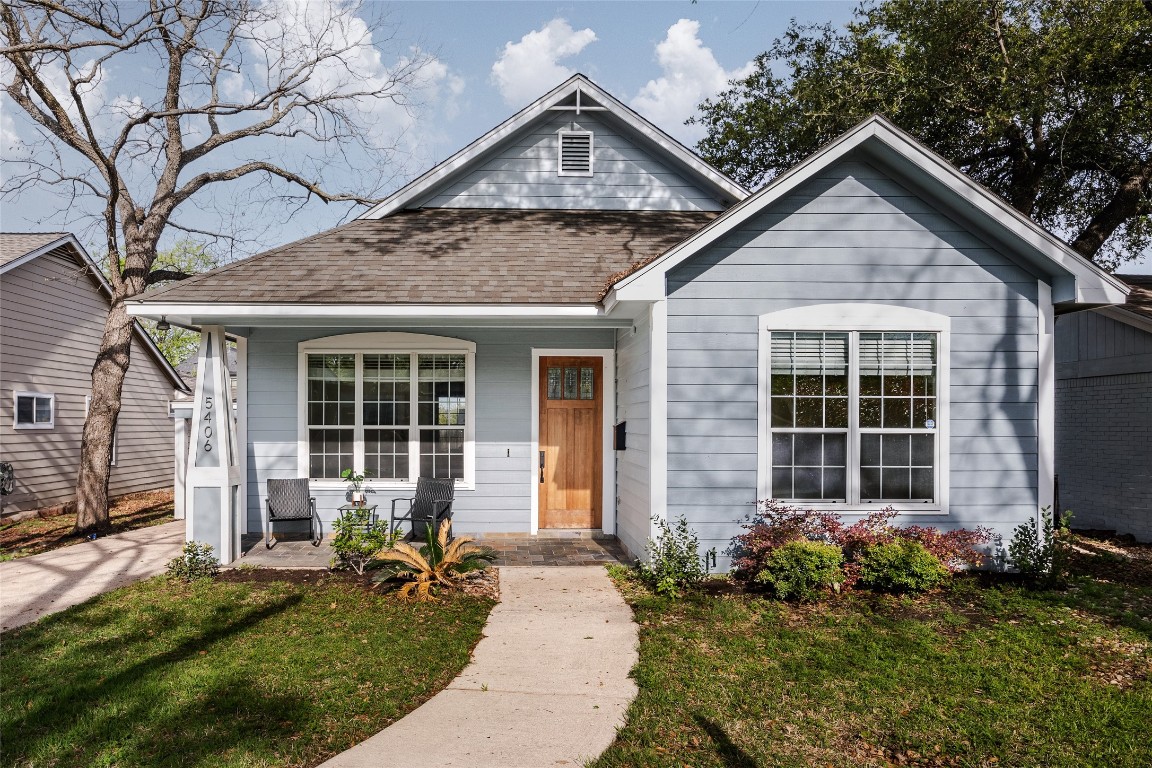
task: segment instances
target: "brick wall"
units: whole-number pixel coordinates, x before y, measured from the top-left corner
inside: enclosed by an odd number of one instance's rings
[[[1131,533],[1141,541],[1152,542],[1152,372],[1058,380],[1056,388],[1056,470],[1059,478],[1060,508],[1073,510],[1073,527],[1113,529],[1120,533]]]

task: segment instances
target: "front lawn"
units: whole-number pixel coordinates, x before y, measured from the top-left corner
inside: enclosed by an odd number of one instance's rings
[[[288,582],[265,571],[234,571],[219,580],[188,585],[157,578],[114,592],[4,635],[0,679],[4,766],[51,766],[212,766],[309,766],[352,746],[407,713],[447,684],[467,663],[493,601],[457,593],[438,604],[405,604],[367,589],[346,576],[317,573]]]
[[[640,662],[634,673],[641,690],[614,745],[591,766],[681,766],[706,767],[914,765],[927,766],[1152,766],[1152,588],[1081,579],[1070,590],[1032,590],[1008,583],[985,585],[968,576],[942,592],[912,599],[856,593],[815,605],[797,606],[737,593],[690,596],[678,601],[656,597],[629,579],[618,578],[641,626]]]
[[[36,554],[85,541],[85,536],[74,533],[76,515],[72,513],[43,518],[34,517],[0,525],[0,560],[9,560]],[[101,535],[117,533],[170,522],[174,519],[173,495],[171,491],[147,491],[121,496],[110,500],[108,526]]]

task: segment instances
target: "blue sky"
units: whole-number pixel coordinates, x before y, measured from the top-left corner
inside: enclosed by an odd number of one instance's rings
[[[373,116],[378,133],[392,137],[400,151],[397,164],[387,167],[323,168],[328,187],[354,186],[358,177],[386,180],[382,191],[390,191],[464,146],[573,73],[582,72],[690,147],[703,135],[699,127],[683,125],[701,100],[715,95],[728,80],[747,71],[753,58],[785,31],[792,17],[803,23],[843,24],[851,18],[855,0],[727,2],[715,1],[551,2],[425,1],[378,3],[368,0],[359,13],[366,18],[386,17],[396,28],[392,41],[377,40],[379,56],[365,58],[370,75],[374,67],[382,71],[417,48],[430,58],[413,100],[420,105],[415,111],[383,110]],[[247,235],[225,256],[237,257],[303,237],[337,224],[364,209],[352,206],[309,203],[301,207],[251,204],[252,196],[267,193],[268,187],[217,194],[179,212],[183,224],[195,227],[231,226]],[[34,188],[0,202],[0,225],[7,231],[72,230],[90,244],[99,238],[91,217],[94,206]],[[156,86],[138,67],[110,68],[94,98],[124,102]],[[0,98],[0,146],[6,160],[18,157],[31,133],[29,124],[7,98]],[[268,4],[289,6],[301,0],[264,0]],[[292,144],[282,150],[260,149],[268,152],[297,150]]]

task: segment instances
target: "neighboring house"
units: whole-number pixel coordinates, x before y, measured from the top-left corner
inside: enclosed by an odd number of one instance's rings
[[[1152,276],[1119,275],[1132,287],[1128,302],[1118,307],[1110,307],[1058,317],[1056,328],[1057,429],[1056,456],[1060,511],[1072,510],[1074,527],[1113,530],[1152,543]]]
[[[110,287],[91,258],[72,235],[59,233],[0,234],[0,461],[12,463],[15,473],[15,493],[2,499],[4,514],[66,503],[74,498],[83,426],[91,393],[91,369],[96,359],[109,306]],[[109,491],[111,495],[172,487],[172,427],[166,405],[175,392],[186,391],[185,385],[138,323],[115,438]]]
[[[704,546],[724,551],[761,498],[775,497],[854,516],[892,504],[918,523],[949,527],[987,525],[1005,534],[1052,501],[1054,397],[1052,338],[1054,312],[1123,302],[1127,288],[880,117],[866,121],[752,196],[581,75],[574,77],[349,224],[201,275],[133,301],[132,314],[196,325],[240,337],[237,484],[197,486],[190,516],[211,537],[235,524],[259,532],[268,478],[309,477],[324,520],[333,519],[348,487],[337,478],[343,468],[368,469],[383,509],[424,474],[458,478],[454,520],[459,531],[532,533],[582,528],[614,535],[634,554],[642,554],[656,518],[687,518]]]

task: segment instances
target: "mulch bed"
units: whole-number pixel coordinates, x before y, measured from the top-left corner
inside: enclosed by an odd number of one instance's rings
[[[366,591],[387,592],[395,590],[401,582],[393,580],[377,584],[371,580],[374,574],[370,571],[361,576],[350,570],[336,570],[245,567],[224,569],[217,578],[222,582],[266,584],[278,582],[297,584],[337,583],[360,588]],[[484,570],[470,573],[461,582],[461,592],[472,596],[498,600],[499,594],[498,570],[490,567]]]
[[[9,559],[38,554],[84,541],[88,537],[74,533],[75,513],[60,513],[58,507],[40,511],[40,515],[0,525],[0,551]],[[110,524],[97,535],[108,535],[164,523],[173,520],[173,493],[168,491],[150,491],[124,495],[110,500]]]

